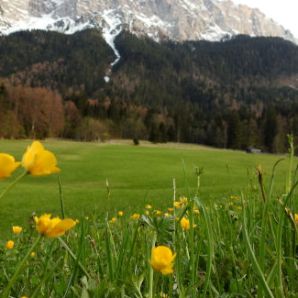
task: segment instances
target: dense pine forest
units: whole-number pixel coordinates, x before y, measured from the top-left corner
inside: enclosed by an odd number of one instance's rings
[[[153,142],[165,142],[170,141],[198,143],[226,148],[241,149],[253,146],[269,152],[285,152],[287,147],[286,134],[291,133],[298,137],[298,46],[279,38],[238,36],[232,39],[220,42],[192,41],[181,43],[166,41],[157,43],[147,38],[135,36],[125,32],[117,37],[116,46],[121,56],[120,61],[111,69],[110,64],[115,58],[112,50],[101,37],[101,32],[93,29],[70,35],[42,31],[22,32],[0,37],[0,137],[11,138],[36,137],[36,138],[59,137],[81,140],[105,140],[116,137],[136,139],[147,139]],[[104,76],[110,76],[110,81],[105,83]]]

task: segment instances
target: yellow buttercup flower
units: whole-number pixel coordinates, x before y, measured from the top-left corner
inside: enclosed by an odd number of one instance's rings
[[[194,214],[199,215],[200,215],[200,212],[198,208],[194,208],[193,211]]]
[[[157,216],[161,216],[163,214],[162,211],[158,210],[154,210],[155,215]]]
[[[43,145],[39,141],[35,141],[29,146],[28,146],[22,160],[22,165],[31,175],[36,176],[47,175],[59,172],[61,170],[57,166],[57,161],[55,155],[51,152],[45,149]]]
[[[147,209],[152,209],[152,205],[148,204],[144,207]]]
[[[184,217],[183,217],[180,222],[180,224],[183,230],[189,230],[190,228],[190,223],[188,219]]]
[[[179,200],[182,205],[186,205],[188,202],[188,198],[186,197],[180,197],[180,199]]]
[[[174,211],[174,208],[168,208],[169,209],[167,209],[169,213],[170,211],[170,213]]]
[[[64,233],[76,225],[76,221],[72,219],[68,218],[62,220],[58,217],[51,218],[51,214],[45,214],[39,217],[35,217],[36,228],[39,233],[43,235],[51,238],[58,237],[64,235]]]
[[[236,195],[231,195],[230,198],[232,200],[240,200],[240,196]]]
[[[36,255],[36,252],[33,251],[33,253],[32,251],[30,255],[33,259]]]
[[[125,214],[124,213],[123,211],[118,211],[118,216],[121,217]]]
[[[14,241],[10,240],[8,241],[7,241],[5,245],[6,249],[10,250],[14,248]]]
[[[153,269],[157,271],[162,273],[163,275],[167,275],[173,273],[173,263],[176,256],[177,255],[173,253],[169,247],[165,246],[158,246],[153,248],[152,249],[151,255],[151,259],[150,263]]]
[[[134,213],[131,217],[131,219],[136,220],[138,220],[140,218],[140,214],[136,213]]]
[[[117,219],[116,217],[112,217],[110,221],[108,222],[113,223],[114,223],[118,220]]]
[[[181,202],[177,201],[174,201],[174,204],[173,204],[175,208],[181,208],[181,204],[182,206]]]
[[[15,170],[20,164],[20,162],[16,162],[14,157],[8,154],[4,153],[0,153],[0,179],[9,177]]]
[[[18,226],[13,226],[12,228],[12,232],[17,235],[18,233],[19,235],[22,231],[22,227]]]

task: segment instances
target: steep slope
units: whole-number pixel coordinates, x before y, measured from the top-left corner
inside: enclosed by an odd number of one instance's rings
[[[0,37],[0,76],[4,77],[11,76],[17,82],[26,82],[32,86],[46,86],[52,89],[57,89],[64,94],[68,93],[68,88],[72,89],[72,93],[82,88],[83,92],[91,93],[104,85],[103,78],[109,65],[114,59],[113,53],[102,37],[100,31],[93,29],[85,31],[80,31],[73,35],[65,35],[60,33],[43,31],[21,32],[17,32],[10,35]]]
[[[297,41],[291,33],[256,9],[252,9],[243,5],[236,5],[230,0],[151,0],[116,0],[110,1],[100,0],[96,1],[78,0],[2,0],[0,14],[0,32],[6,34],[23,29],[44,29],[70,33],[90,27],[102,28],[104,32],[125,29],[137,35],[146,35],[156,40],[169,39],[178,41],[203,39],[210,40],[217,40],[238,34],[245,34],[253,36],[279,36],[292,41]]]
[[[171,41],[156,43],[151,39],[124,32],[116,37],[115,44],[121,56],[120,62],[115,65],[107,84],[105,77],[114,59],[113,50],[103,41],[100,31],[93,29],[69,35],[45,31],[19,32],[0,38],[0,136],[12,137],[59,136],[88,140],[109,135],[126,138],[136,137],[156,141],[181,141],[207,144],[221,147],[242,148],[252,145],[279,152],[286,150],[286,133],[293,132],[298,136],[298,47],[292,43],[279,38],[239,36],[224,42],[191,41],[180,43]],[[52,90],[56,90],[61,96],[60,116],[62,120],[64,107],[66,125],[63,133],[53,135],[53,130],[47,125],[37,127],[35,110],[47,104],[42,100],[51,98]],[[39,114],[41,120],[45,111],[41,110]],[[35,100],[34,110],[29,103]],[[36,124],[33,135],[32,123]],[[42,87],[49,91],[41,90],[35,87]],[[33,120],[28,119],[28,112]],[[16,129],[10,133],[11,127]],[[40,96],[47,93],[48,97]]]
[[[125,30],[116,39],[115,44],[119,52],[121,59],[111,76],[114,81],[124,72],[148,81],[151,75],[153,79],[161,73],[169,71],[168,76],[164,79],[168,81],[174,76],[180,80],[186,76],[194,81],[207,80],[215,86],[234,85],[244,80],[258,84],[258,77],[269,86],[271,81],[277,80],[286,82],[285,78],[298,75],[298,47],[292,43],[279,38],[252,38],[243,35],[224,42],[190,41],[179,43],[169,41],[157,43],[146,37],[139,38]],[[17,32],[10,35],[0,37],[0,76],[5,77],[13,76],[31,84],[44,85],[49,81],[55,82],[55,86],[50,85],[46,87],[57,88],[62,92],[63,88],[88,83],[91,87],[93,82],[97,83],[88,92],[89,96],[98,90],[99,86],[103,86],[104,77],[114,60],[113,52],[101,36],[101,32],[95,29],[89,29],[70,35],[65,35],[60,33],[43,31]],[[40,66],[45,64],[53,71],[47,74],[48,69]],[[57,77],[58,73],[64,71],[63,77]],[[143,75],[139,76],[142,68]]]

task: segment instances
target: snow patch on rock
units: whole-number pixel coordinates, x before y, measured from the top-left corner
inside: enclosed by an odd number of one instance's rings
[[[116,37],[121,33],[122,29],[122,25],[121,16],[111,9],[112,10],[105,10],[102,15],[102,17],[105,23],[103,27],[103,37],[107,43],[112,49],[113,50],[116,57],[116,59],[111,63],[111,67],[118,63],[121,58],[119,51],[116,49],[115,44],[114,42]]]

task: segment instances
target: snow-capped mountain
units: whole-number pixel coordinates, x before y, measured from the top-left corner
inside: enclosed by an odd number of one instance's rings
[[[124,28],[138,35],[146,35],[158,41],[167,38],[179,41],[204,39],[209,40],[218,40],[236,34],[247,34],[253,36],[278,36],[296,42],[295,37],[280,25],[268,18],[260,11],[244,5],[237,5],[229,0],[0,0],[0,33],[5,34],[25,29],[43,29],[71,33],[85,28],[96,27],[101,28],[104,36],[108,43],[113,47],[113,40]]]

